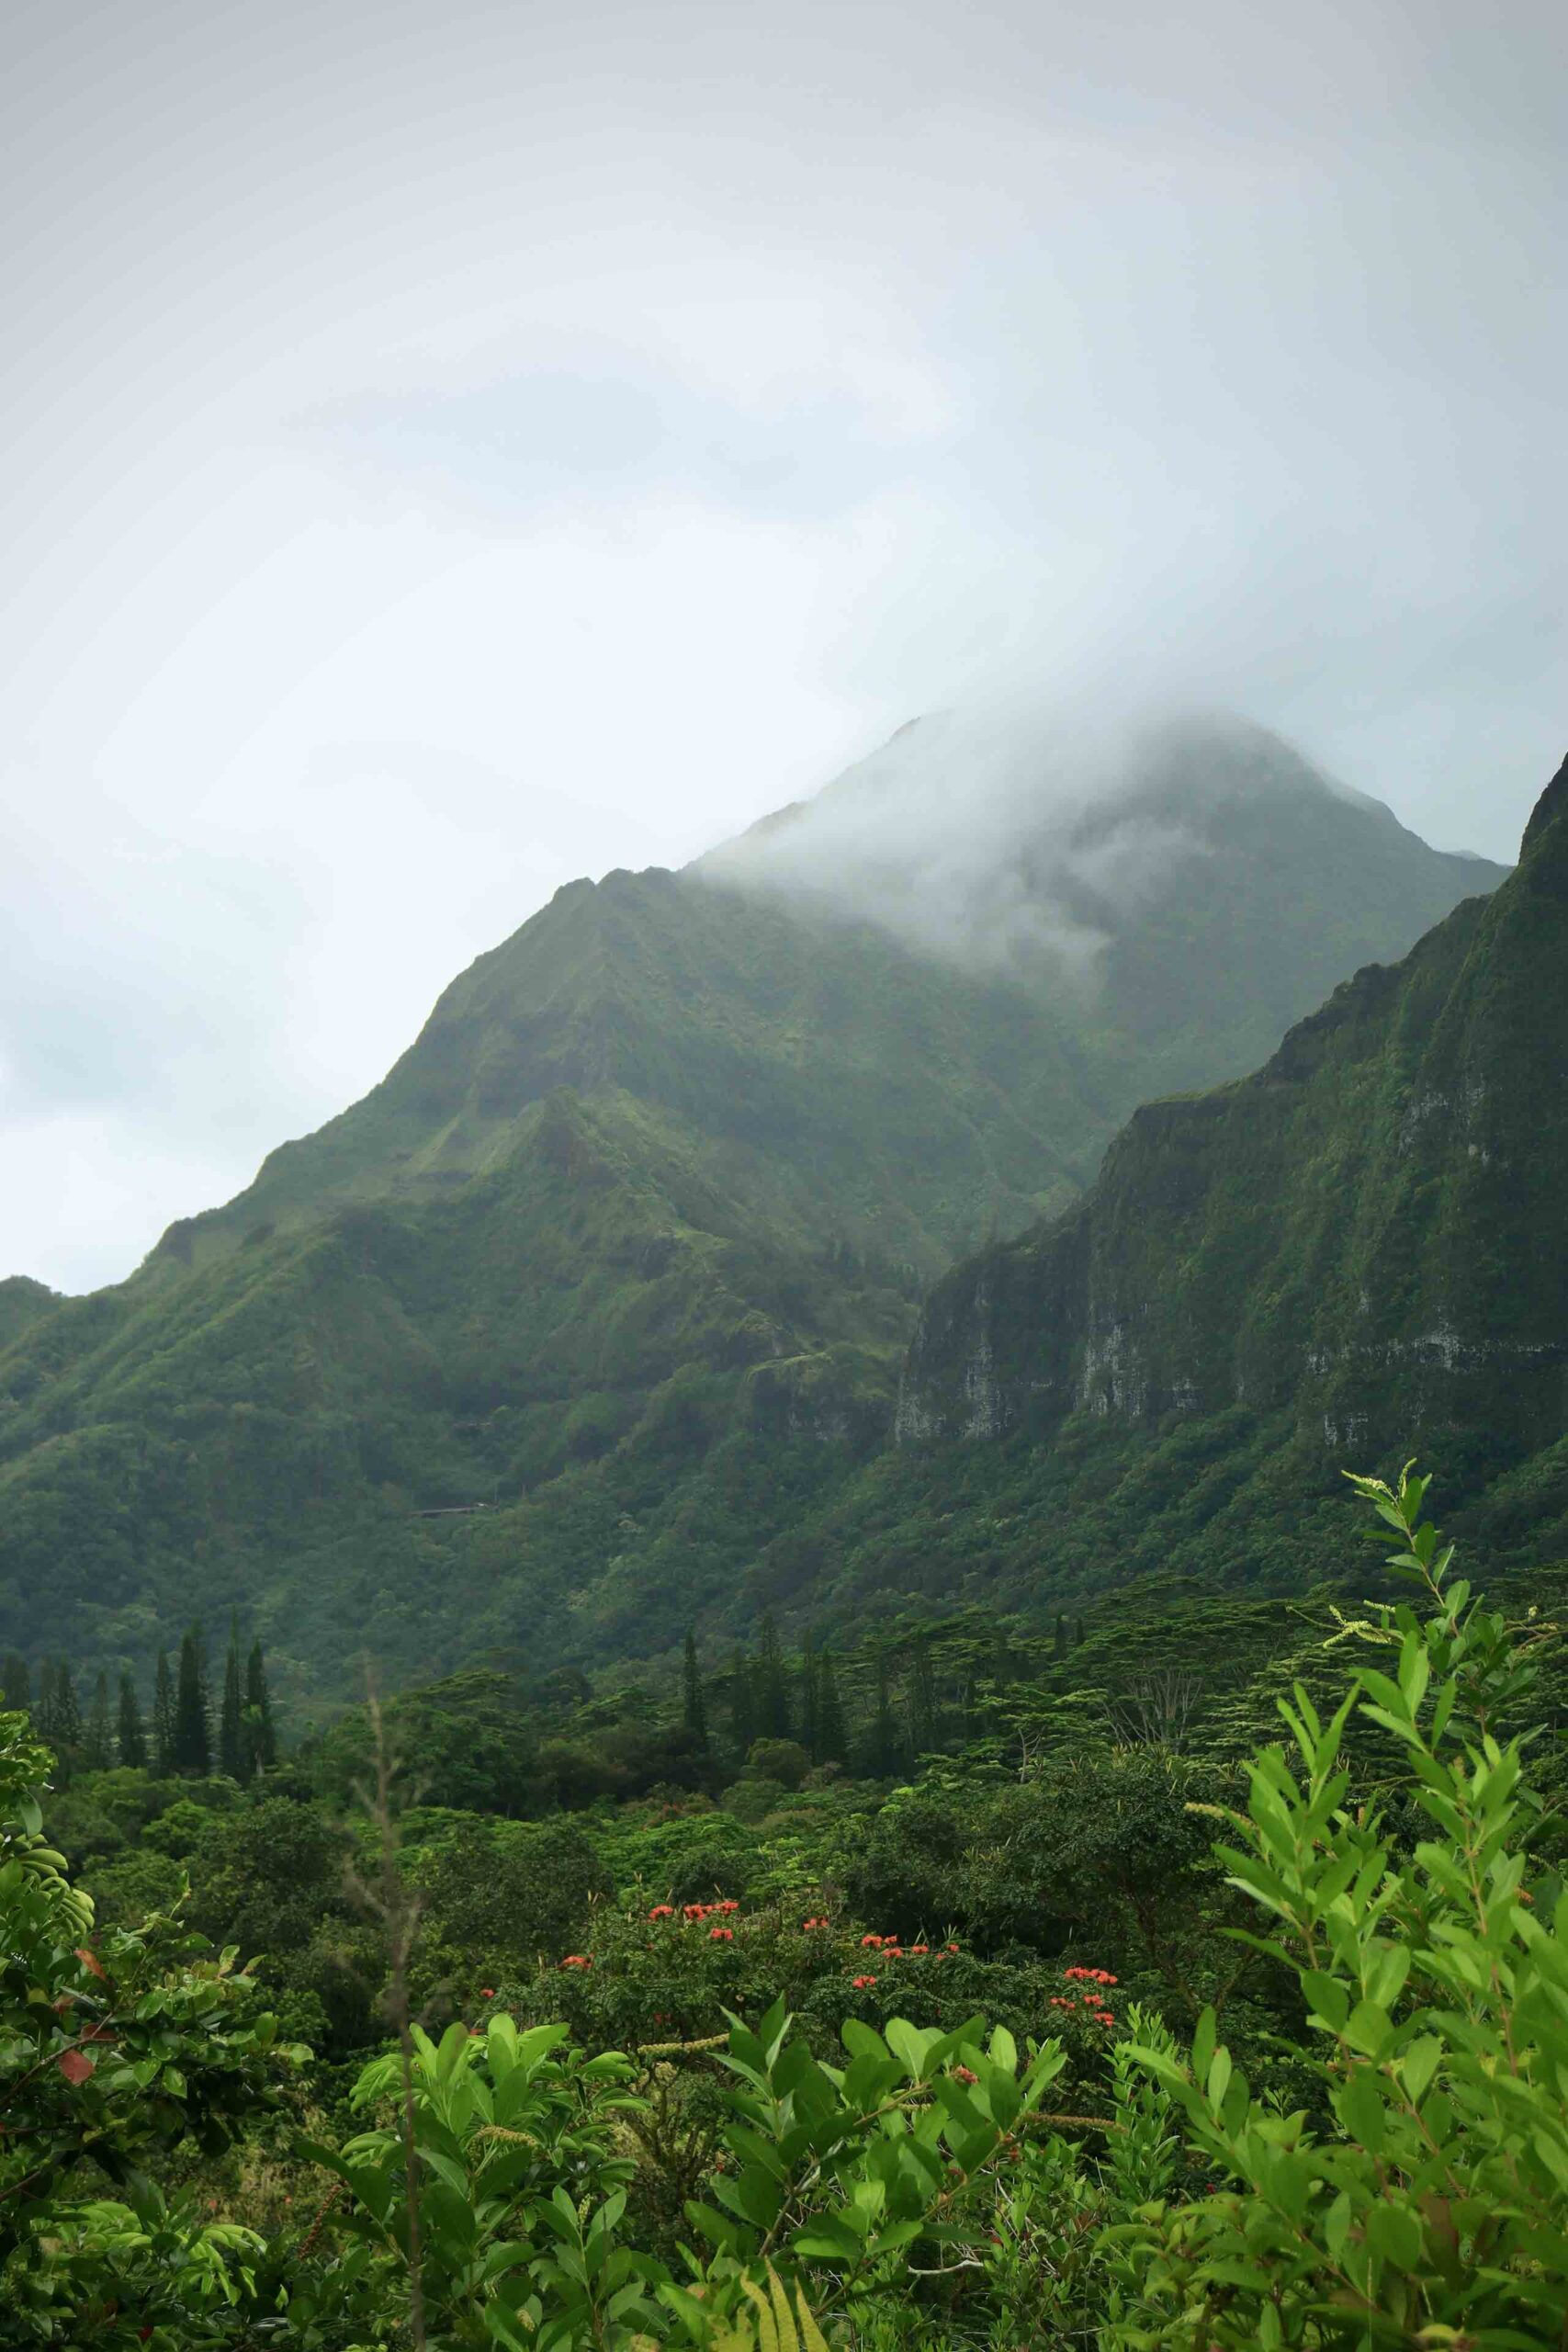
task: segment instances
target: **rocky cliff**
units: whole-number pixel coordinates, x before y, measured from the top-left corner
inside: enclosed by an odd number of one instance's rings
[[[912,1345],[897,1417],[903,1443],[1024,1434],[1042,1442],[1079,1416],[1150,1430],[1232,1411],[1289,1416],[1301,1435],[1359,1458],[1393,1441],[1442,1446],[1454,1468],[1494,1473],[1556,1441],[1568,1426],[1568,765],[1542,794],[1515,873],[1492,898],[1461,905],[1398,965],[1364,968],[1290,1034],[1255,1077],[1140,1109],[1117,1138],[1087,1197],[1060,1217],[968,1261],[936,1287]]]

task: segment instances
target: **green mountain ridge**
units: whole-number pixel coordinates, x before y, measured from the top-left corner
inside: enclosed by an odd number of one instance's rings
[[[24,1275],[0,1279],[0,1350],[3,1350],[61,1304],[61,1296],[43,1283]]]
[[[882,1532],[866,1497],[852,1498],[818,1533],[825,1556],[854,1565],[837,1580],[840,1606],[863,1589],[898,1587],[912,1556],[946,1594],[1057,1600],[1154,1568],[1301,1589],[1329,1565],[1338,1470],[1384,1466],[1413,1447],[1438,1465],[1461,1530],[1495,1560],[1568,1547],[1568,1224],[1559,1171],[1568,1139],[1568,763],[1536,808],[1517,869],[1492,898],[1459,907],[1395,967],[1364,969],[1296,1028],[1256,1075],[1201,1095],[1141,1107],[1110,1149],[1096,1184],[1063,1216],[967,1261],[934,1287],[912,1344],[897,1412],[906,1468],[878,1497]],[[1325,1547],[1300,1532],[1303,1496],[1317,1505]],[[1294,1502],[1298,1533],[1280,1544]]]
[[[878,921],[709,869],[574,884],[455,982],[386,1081],[313,1136],[280,1148],[234,1203],[175,1227],[127,1283],[39,1312],[29,1294],[0,1358],[0,1643],[136,1668],[193,1613],[238,1610],[264,1636],[296,1702],[341,1693],[367,1645],[394,1678],[495,1652],[589,1661],[657,1654],[694,1617],[715,1630],[832,1576],[812,1528],[880,1453],[923,1285],[992,1233],[1011,1234],[1077,1199],[1120,1121],[1148,1092],[1234,1074],[1276,1041],[1280,1001],[1298,1013],[1369,953],[1395,954],[1496,868],[1427,850],[1382,809],[1334,792],[1255,729],[1211,740],[1212,793],[1190,795],[1190,833],[1154,900],[1123,921],[1103,892],[1090,910],[1108,943],[1092,985],[1046,960],[987,971],[924,952]],[[1084,841],[1189,789],[1191,740],[1114,812],[1089,812]],[[1286,761],[1290,788],[1244,788]]]

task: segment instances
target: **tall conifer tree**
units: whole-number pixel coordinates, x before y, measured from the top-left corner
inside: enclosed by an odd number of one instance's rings
[[[730,1682],[730,1738],[739,1761],[744,1763],[757,1736],[757,1716],[755,1700],[755,1679],[751,1661],[738,1650],[733,1654]]]
[[[220,1773],[239,1781],[248,1781],[246,1745],[243,1735],[241,1668],[237,1628],[231,1623],[231,1637],[226,1656],[219,1732],[218,1762]]]
[[[175,1702],[174,1769],[185,1778],[207,1778],[211,1772],[211,1739],[208,1701],[201,1667],[201,1647],[199,1632],[194,1625],[182,1639]]]
[[[801,1739],[814,1765],[821,1761],[819,1713],[820,1700],[819,1660],[814,1634],[808,1632],[804,1640],[800,1679],[801,1706]]]
[[[249,1760],[248,1778],[271,1767],[276,1761],[276,1745],[262,1645],[259,1638],[253,1643],[246,1664],[244,1722]]]
[[[938,1720],[935,1679],[928,1639],[922,1635],[913,1645],[908,1705],[911,1748],[917,1760],[938,1745]]]
[[[175,1694],[166,1651],[161,1648],[157,1655],[152,1728],[153,1767],[158,1777],[166,1778],[175,1773]]]
[[[892,1702],[890,1671],[886,1651],[879,1648],[876,1658],[875,1709],[872,1736],[873,1777],[886,1779],[893,1774],[897,1765],[898,1750]]]
[[[56,1660],[51,1737],[62,1751],[74,1752],[81,1750],[84,1734],[82,1718],[72,1671],[68,1659],[62,1657]]]
[[[847,1761],[847,1743],[845,1724],[831,1651],[825,1647],[820,1653],[818,1663],[818,1742],[820,1761],[842,1764]]]
[[[772,1611],[764,1613],[760,1632],[757,1687],[757,1714],[761,1736],[777,1738],[790,1738],[792,1732],[787,1680],[778,1635]]]
[[[60,1742],[57,1661],[47,1658],[40,1666],[38,1705],[35,1713],[35,1724],[39,1739],[57,1747]]]
[[[114,1744],[107,1673],[100,1669],[96,1684],[93,1702],[84,1735],[84,1757],[90,1770],[106,1770],[114,1759]]]
[[[706,1754],[709,1743],[698,1655],[694,1633],[689,1629],[685,1636],[682,1674],[684,1726],[698,1752]]]
[[[133,1678],[128,1671],[121,1675],[119,1682],[117,1736],[118,1760],[123,1767],[144,1770],[148,1760],[148,1747]]]
[[[6,1655],[0,1671],[0,1696],[6,1708],[16,1711],[29,1710],[31,1706],[31,1679],[27,1660],[17,1652]]]

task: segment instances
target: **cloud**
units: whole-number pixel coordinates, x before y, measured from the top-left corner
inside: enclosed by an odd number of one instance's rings
[[[696,872],[731,887],[784,897],[831,915],[874,922],[917,950],[988,977],[1036,977],[1047,966],[1055,981],[1093,993],[1106,949],[1165,892],[1183,862],[1210,855],[1230,802],[1259,795],[1343,791],[1262,729],[1235,719],[1059,695],[1051,700],[993,682],[989,693],[962,709],[913,721],[814,798],[777,812],[696,862]]]

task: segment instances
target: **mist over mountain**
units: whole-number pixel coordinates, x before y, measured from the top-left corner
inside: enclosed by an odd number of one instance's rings
[[[312,1136],[281,1146],[234,1201],[175,1226],[130,1281],[79,1300],[17,1293],[0,1357],[0,1643],[131,1665],[193,1613],[244,1610],[295,1700],[343,1691],[371,1626],[389,1676],[541,1644],[581,1662],[659,1655],[692,1623],[744,1628],[762,1603],[809,1589],[824,1569],[807,1532],[885,1446],[923,1288],[967,1253],[1072,1207],[1117,1128],[1140,1101],[1242,1075],[1343,978],[1393,956],[1503,869],[1428,849],[1376,803],[1333,786],[1276,740],[1237,722],[1190,721],[1089,752],[986,722],[922,722],[819,797],[680,875],[658,869],[575,884],[454,981],[381,1085]]]
[[[915,953],[1073,1001],[1080,1018],[1136,1038],[1152,1054],[1197,1023],[1216,1062],[1240,1069],[1269,1051],[1282,1028],[1361,961],[1402,951],[1461,896],[1494,888],[1506,869],[1486,859],[1432,851],[1374,798],[1328,777],[1271,731],[1230,714],[1109,710],[1082,703],[1048,712],[1018,696],[916,720],[811,799],[780,810],[699,860],[693,872],[815,915],[877,925]],[[1403,937],[1378,894],[1404,851],[1409,930]],[[1212,922],[1226,948],[1193,1001],[1200,932]],[[1138,1073],[1142,1091],[1203,1082],[1194,1072],[1148,1066]],[[1325,887],[1301,895],[1292,885],[1303,867]]]
[[[1299,1591],[1337,1557],[1342,1470],[1393,1469],[1416,1450],[1442,1479],[1445,1514],[1480,1556],[1521,1563],[1568,1545],[1568,1207],[1558,1174],[1568,1142],[1568,763],[1537,804],[1517,868],[1491,898],[1461,904],[1398,965],[1364,969],[1292,1030],[1255,1076],[1198,1095],[1144,1106],[1119,1136],[1084,1200],[1061,1216],[969,1261],[939,1283],[924,1306],[902,1385],[898,1433],[912,1461],[890,1534],[869,1533],[870,1510],[816,1533],[820,1555],[864,1592],[920,1561],[915,1590],[1030,1603],[1155,1569]]]
[[[1384,833],[1415,842],[1380,802],[1329,779],[1270,731],[1229,715],[1104,716],[1069,707],[1052,715],[1012,703],[918,718],[812,798],[780,810],[697,861],[695,871],[756,891],[878,923],[912,946],[987,973],[1077,978],[1088,993],[1100,985],[1113,944],[1177,887],[1192,863],[1213,857],[1250,822],[1279,823],[1289,806],[1333,798],[1359,809]],[[1504,869],[1474,858],[1475,888],[1489,887]]]

